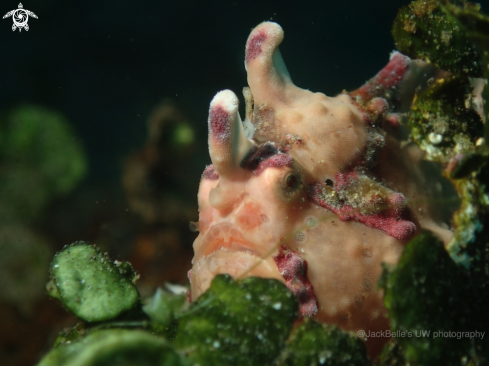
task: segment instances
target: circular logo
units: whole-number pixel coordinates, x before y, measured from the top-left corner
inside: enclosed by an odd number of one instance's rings
[[[24,27],[27,24],[28,20],[28,15],[25,9],[16,9],[12,15],[13,21],[15,25],[16,26],[20,28]]]

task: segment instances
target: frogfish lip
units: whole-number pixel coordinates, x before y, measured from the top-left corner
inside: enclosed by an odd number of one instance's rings
[[[201,240],[194,245],[195,254],[192,268],[190,276],[191,288],[191,297],[193,301],[209,288],[212,280],[217,274],[229,274],[235,279],[253,276],[268,278],[275,278],[284,281],[270,253],[266,253],[265,249],[247,240],[238,228],[234,227],[231,223],[220,223],[211,227]]]
[[[212,226],[205,235],[200,243],[199,248],[195,248],[195,257],[198,261],[200,257],[205,257],[221,249],[225,249],[231,252],[240,252],[238,251],[248,252],[254,255],[259,256],[257,245],[254,244],[245,239],[245,238],[241,231],[229,223],[224,222]]]
[[[252,276],[277,279],[284,283],[296,296],[300,305],[299,311],[301,316],[311,317],[316,315],[318,311],[317,299],[312,286],[307,277],[307,263],[296,253],[288,249],[283,245],[277,248],[278,254],[265,251],[266,247],[250,243],[239,230],[229,223],[221,223],[211,227],[199,243],[196,239],[194,263],[189,276],[191,287],[190,295],[192,301],[196,299],[209,288],[213,278],[219,274],[228,274],[237,279]]]

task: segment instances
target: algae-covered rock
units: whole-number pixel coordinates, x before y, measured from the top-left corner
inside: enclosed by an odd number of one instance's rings
[[[425,91],[417,96],[411,108],[411,112],[408,123],[414,140],[426,153],[426,159],[440,163],[446,163],[457,154],[474,151],[476,143],[484,134],[482,121],[478,113],[473,109],[466,106],[466,100],[471,94],[471,85],[465,80],[448,76],[438,80]]]
[[[229,275],[218,275],[213,281],[209,290],[205,293],[193,304],[188,312],[179,318],[179,327],[175,342],[176,347],[187,355],[195,364],[206,365],[272,365],[283,347],[298,313],[298,305],[295,296],[279,281],[272,279],[263,279],[250,277],[238,282],[233,281]]]
[[[330,366],[351,365],[368,366],[370,362],[366,354],[365,346],[361,340],[355,335],[344,332],[333,326],[319,323],[311,320],[307,320],[302,324],[294,329],[282,355],[281,365],[288,366],[311,366],[328,365]]]
[[[134,330],[112,329],[113,330],[103,330],[92,333],[81,340],[72,344],[64,344],[55,348],[45,356],[38,366],[63,366],[67,365],[74,366],[150,366],[183,366],[185,364],[181,357],[164,339],[156,337],[144,331],[138,330]]]
[[[445,0],[445,5],[448,11],[463,24],[468,38],[478,50],[480,57],[479,61],[483,74],[485,86],[481,94],[482,99],[486,101],[489,100],[489,89],[487,86],[487,82],[489,79],[489,16],[480,12],[480,4],[470,4],[473,6],[456,6],[459,5],[450,3]],[[485,121],[489,121],[489,103],[485,102],[483,107],[484,107],[483,113]],[[489,127],[486,123],[485,134],[485,138],[486,144],[489,143]]]
[[[408,39],[415,58],[425,52],[434,64],[454,74],[442,72],[429,88],[416,96],[409,119],[413,139],[425,153],[425,159],[441,163],[445,174],[455,188],[461,201],[460,206],[453,216],[451,224],[454,234],[446,249],[453,262],[444,261],[449,264],[444,275],[439,271],[440,279],[455,281],[450,287],[447,283],[443,290],[451,306],[460,306],[461,313],[445,309],[448,304],[441,302],[437,311],[440,315],[438,321],[446,320],[445,325],[455,325],[451,319],[457,319],[459,328],[482,331],[489,329],[489,315],[485,309],[489,300],[489,231],[487,227],[489,220],[489,128],[488,124],[489,110],[487,81],[489,77],[489,17],[481,13],[479,5],[463,1],[440,0],[440,1],[416,1],[410,4],[410,11],[418,7],[433,5],[431,19],[410,16],[426,26],[434,22],[456,25],[458,41],[444,50],[446,64],[437,59],[441,54],[433,53],[430,37],[440,37],[440,28],[434,24],[425,42],[414,41],[415,36],[404,37],[399,30],[401,18],[407,14],[407,8],[401,11],[394,27],[394,34],[398,46]],[[480,337],[470,340],[473,349],[469,354],[466,338],[459,340],[418,338],[414,340],[397,339],[409,362],[421,355],[424,346],[424,361],[444,356],[444,362],[458,364],[456,360],[462,354],[460,361],[487,362],[489,353],[488,341]],[[426,297],[436,304],[436,290],[441,291],[437,282],[425,286]],[[475,74],[467,71],[470,67],[464,64],[461,57],[457,62],[453,61],[463,53],[474,66],[479,65],[481,72]],[[417,309],[419,322],[428,321],[425,309]],[[409,294],[406,287],[405,299],[411,299],[416,293],[414,282]],[[467,76],[482,76],[486,79],[470,80]],[[470,44],[470,50],[462,43],[462,37]],[[446,259],[447,252],[439,250],[439,255]],[[470,321],[463,320],[467,315],[466,311],[470,311]],[[396,304],[397,295],[393,293],[391,301]],[[457,279],[454,273],[459,273],[464,280]],[[428,243],[433,240],[418,238]],[[433,326],[424,329],[439,330]],[[428,248],[437,248],[431,244]],[[430,314],[436,310],[431,308]]]
[[[461,358],[470,359],[472,352],[472,342],[477,339],[475,334],[471,335],[478,328],[472,315],[475,311],[473,294],[468,284],[468,274],[454,262],[445,249],[441,241],[426,231],[420,235],[406,246],[399,262],[394,268],[385,271],[381,284],[385,290],[384,300],[390,316],[392,331],[401,334],[397,339],[407,361],[417,365],[460,365]]]
[[[465,28],[460,21],[449,12],[440,0],[416,0],[401,9],[394,22],[393,33],[396,45],[399,51],[414,59],[421,59],[431,63],[444,70],[473,77],[478,77],[482,76],[479,60],[479,54],[472,42],[468,39]],[[464,5],[466,1],[455,1]]]
[[[87,243],[80,242],[66,247],[56,254],[51,264],[51,284],[47,286],[51,296],[59,298],[65,307],[78,317],[86,321],[91,322],[108,320],[116,317],[122,313],[132,309],[139,303],[139,294],[133,282],[135,275],[130,264],[112,261],[94,246]]]

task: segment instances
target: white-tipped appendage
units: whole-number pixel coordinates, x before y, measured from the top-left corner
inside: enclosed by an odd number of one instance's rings
[[[224,90],[217,93],[211,102],[209,114],[209,150],[212,162],[220,176],[232,175],[234,171],[240,167],[240,163],[246,155],[253,147],[254,143],[246,137],[238,110],[239,105],[239,101],[236,95],[230,90]]]

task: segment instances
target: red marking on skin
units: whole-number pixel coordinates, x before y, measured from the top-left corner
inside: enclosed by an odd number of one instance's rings
[[[246,48],[246,52],[245,61],[248,62],[254,59],[259,56],[262,52],[262,47],[261,49],[262,44],[266,41],[267,37],[267,34],[265,30],[260,30],[262,31],[256,32],[253,36],[247,43]]]
[[[416,230],[416,226],[413,222],[405,220],[398,220],[394,217],[390,217],[381,213],[380,214],[370,215],[358,215],[357,220],[369,226],[383,230],[391,236],[399,240],[403,241],[409,239],[413,235]]]
[[[213,164],[207,166],[202,174],[201,179],[206,179],[215,180],[219,179],[219,175],[216,171],[213,165]]]
[[[400,53],[396,53],[389,62],[376,76],[377,80],[376,84],[386,89],[391,89],[396,86],[401,80],[404,75],[408,69],[408,58]]]
[[[318,311],[318,306],[317,299],[314,292],[313,287],[307,276],[307,270],[308,266],[306,261],[301,258],[299,254],[286,248],[283,244],[279,249],[279,254],[273,258],[281,274],[285,281],[286,286],[296,295],[300,305],[299,312],[301,317],[312,317],[316,315]]]
[[[218,106],[212,107],[209,113],[209,122],[210,132],[212,136],[220,142],[224,143],[231,139],[231,127],[232,121],[230,121],[230,113],[225,109],[219,105]]]
[[[302,138],[299,137],[291,134],[287,134],[285,137],[288,143],[300,144],[304,143],[303,142]]]
[[[366,111],[369,118],[372,124],[373,123],[374,124],[382,121],[387,113],[389,109],[389,106],[387,101],[383,98],[374,98],[367,104],[366,109]]]
[[[337,173],[336,175],[337,189],[340,189],[347,185],[351,184],[353,181],[358,179],[358,175],[355,171],[351,171],[349,172],[341,173]]]
[[[292,163],[292,157],[288,155],[279,153],[276,154],[260,162],[259,166],[252,172],[256,175],[259,175],[262,171],[269,167],[274,167],[276,168],[284,166],[290,166]]]
[[[377,96],[382,96],[385,92],[395,88],[403,78],[409,68],[409,58],[399,53],[396,53],[389,62],[379,73],[360,88],[350,93],[351,97],[361,96],[365,103],[366,102]]]
[[[394,113],[388,113],[385,118],[385,120],[391,127],[398,128],[401,124],[400,125],[399,115]]]
[[[391,121],[387,119],[393,115],[393,114],[388,113],[389,109],[389,105],[386,99],[377,97],[372,99],[365,105],[359,104],[356,100],[352,99],[353,105],[355,105],[359,111],[360,111],[365,122],[371,125],[375,125],[381,123],[386,120],[390,125]]]
[[[390,212],[394,215],[399,216],[404,212],[405,208],[405,198],[403,194],[399,193],[394,193],[388,197],[387,203],[390,208]]]
[[[345,204],[340,207],[334,207],[326,203],[324,199],[321,197],[323,184],[316,183],[310,186],[308,194],[309,198],[315,203],[335,213],[341,221],[355,220],[364,224],[384,231],[391,236],[402,241],[409,239],[416,232],[416,225],[412,222],[405,219],[405,197],[399,193],[395,193],[388,197],[387,204],[388,208],[379,213],[363,214],[351,206]],[[352,180],[358,178],[355,172],[348,173],[338,173],[336,176],[337,183],[335,190],[339,191],[351,183]]]

